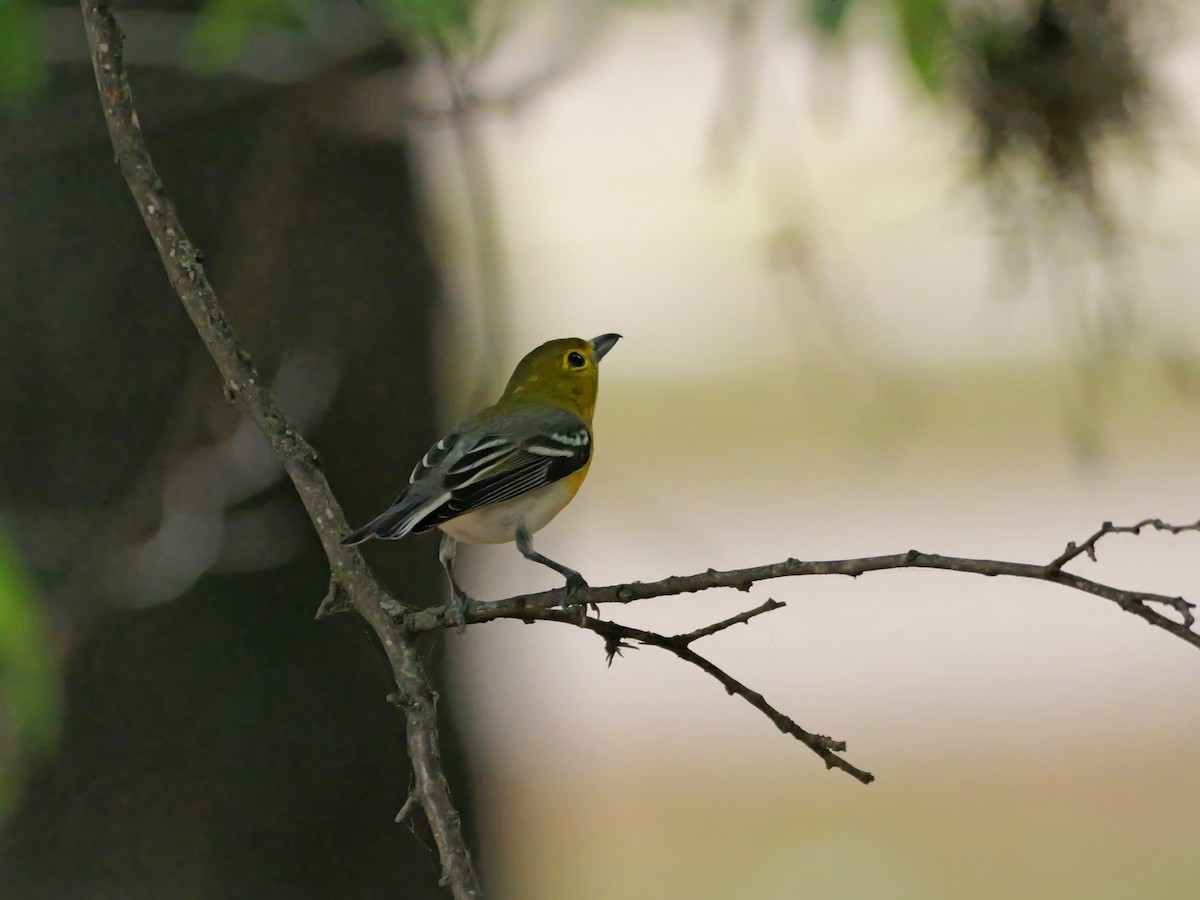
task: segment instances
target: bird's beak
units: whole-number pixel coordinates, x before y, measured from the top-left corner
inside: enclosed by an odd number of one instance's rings
[[[604,334],[592,339],[590,343],[593,349],[595,361],[599,363],[602,359],[612,348],[622,336],[619,334],[610,333]]]

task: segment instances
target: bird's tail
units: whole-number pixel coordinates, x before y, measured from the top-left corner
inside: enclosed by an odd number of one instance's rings
[[[342,544],[348,546],[361,543],[371,538],[386,539],[398,539],[404,537],[413,531],[430,512],[444,501],[448,495],[444,495],[430,502],[430,498],[416,498],[406,495],[402,495],[381,514],[341,540]]]

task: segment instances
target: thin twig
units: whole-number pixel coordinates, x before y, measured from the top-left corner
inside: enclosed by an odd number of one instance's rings
[[[238,340],[204,272],[198,251],[189,239],[155,169],[141,132],[124,66],[122,33],[104,0],[80,0],[103,112],[119,165],[172,284],[221,374],[226,391],[269,439],[296,488],[328,555],[332,576],[354,608],[374,629],[390,662],[406,718],[409,753],[418,796],[433,831],[443,865],[443,879],[459,899],[480,897],[479,884],[441,768],[434,692],[407,635],[392,620],[403,607],[378,583],[357,550],[340,546],[339,540],[350,529],[323,473],[316,453],[280,408]]]
[[[785,607],[785,603],[769,598],[765,603],[755,608],[720,621],[711,625],[684,634],[676,635],[671,639],[685,646],[701,638],[713,635],[734,625],[746,623],[756,616]]]
[[[537,610],[531,618],[570,624],[589,629],[604,638],[610,658],[631,641],[667,650],[682,660],[696,666],[719,682],[730,695],[738,696],[765,715],[782,733],[794,737],[821,758],[828,768],[841,769],[865,785],[875,780],[872,774],[855,766],[837,754],[846,751],[846,742],[809,732],[767,702],[763,695],[751,689],[690,648],[689,643],[703,634],[696,632],[682,635],[670,636],[625,626],[611,621],[588,617],[580,622],[573,612],[556,609]],[[773,600],[755,609],[716,625],[726,627],[783,605]]]
[[[420,797],[414,788],[410,793],[399,811],[396,815],[394,820],[396,824],[401,824],[407,819],[415,805],[420,804]]]
[[[1081,544],[1069,542],[1063,553],[1049,564],[1051,569],[1059,570],[1067,563],[1082,555],[1086,555],[1091,561],[1096,562],[1096,543],[1106,535],[1122,533],[1139,535],[1142,529],[1149,528],[1177,535],[1184,531],[1200,531],[1200,521],[1184,525],[1173,525],[1156,518],[1147,518],[1133,525],[1127,526],[1116,526],[1111,522],[1104,522],[1100,528]]]

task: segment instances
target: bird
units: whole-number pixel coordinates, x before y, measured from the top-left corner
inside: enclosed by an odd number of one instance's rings
[[[464,630],[466,609],[472,600],[455,578],[454,564],[458,543],[513,543],[525,558],[548,567],[565,577],[563,608],[587,583],[580,573],[534,550],[532,535],[547,525],[574,497],[591,467],[594,443],[592,424],[598,389],[598,365],[622,336],[611,332],[589,340],[574,337],[551,340],[530,351],[519,361],[498,401],[469,417],[430,447],[413,468],[408,483],[387,509],[340,541],[353,546],[373,538],[393,540],[437,528],[442,532],[438,558],[449,582],[452,615],[460,633]]]

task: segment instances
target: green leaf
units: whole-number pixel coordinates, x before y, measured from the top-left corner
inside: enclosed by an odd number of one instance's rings
[[[61,689],[57,663],[48,622],[36,591],[20,565],[15,554],[0,533],[0,734],[4,739],[0,746],[0,818],[4,817],[16,802],[23,766],[31,756],[52,746],[58,735],[61,719]]]
[[[0,103],[14,107],[24,105],[33,100],[45,84],[44,36],[38,11],[30,0],[0,0]]]
[[[204,69],[220,69],[232,65],[245,53],[255,32],[266,26],[296,29],[303,28],[311,8],[311,0],[211,0],[201,11],[185,46],[185,57],[193,64]]]
[[[945,0],[894,0],[904,45],[910,66],[926,90],[935,94],[943,87],[944,69],[944,50],[951,31],[950,17]]]
[[[371,0],[370,7],[396,30],[417,37],[429,36],[447,40],[460,40],[470,32],[473,9],[473,0]]]
[[[803,0],[807,10],[807,18],[816,28],[822,36],[830,38],[838,36],[841,32],[851,0]]]

